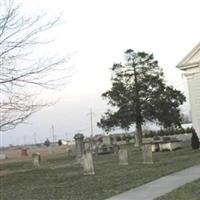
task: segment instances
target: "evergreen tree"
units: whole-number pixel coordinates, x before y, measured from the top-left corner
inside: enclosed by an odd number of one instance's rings
[[[142,142],[142,124],[146,121],[156,121],[165,127],[174,126],[180,126],[181,122],[179,106],[185,101],[185,96],[180,91],[176,90],[171,86],[167,86],[164,80],[164,75],[162,70],[159,66],[157,60],[155,60],[153,54],[149,54],[144,52],[135,52],[130,49],[125,52],[125,63],[121,63],[113,64],[111,82],[112,80],[112,88],[101,95],[108,100],[108,104],[115,108],[115,111],[108,110],[97,125],[107,131],[109,131],[113,128],[118,127],[125,129],[129,129],[135,123],[137,132],[135,136],[137,146],[140,146]]]

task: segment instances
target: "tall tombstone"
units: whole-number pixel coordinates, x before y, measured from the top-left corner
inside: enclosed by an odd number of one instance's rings
[[[41,161],[41,157],[40,153],[37,152],[32,154],[33,162],[33,166],[36,167],[40,167]]]
[[[152,151],[152,145],[150,144],[145,144],[142,146],[142,150],[143,162],[145,164],[153,164]]]
[[[95,175],[93,160],[92,154],[91,152],[87,152],[85,153],[84,153],[82,157],[83,173],[85,175]]]
[[[119,157],[119,165],[128,165],[128,154],[127,149],[120,149],[118,153]]]
[[[84,140],[84,135],[80,133],[79,133],[74,136],[75,142],[75,148],[76,160],[79,162],[81,162],[81,160],[84,150],[84,145],[83,138]]]

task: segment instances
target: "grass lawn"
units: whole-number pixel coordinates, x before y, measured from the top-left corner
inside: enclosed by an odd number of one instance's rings
[[[199,179],[195,181],[187,184],[167,194],[156,199],[157,200],[179,200],[177,199],[184,200],[200,200],[200,179]]]
[[[0,165],[0,170],[27,169],[30,171],[22,172],[16,171],[15,173],[0,177],[0,199],[5,200],[41,200],[45,199],[52,200],[102,200],[119,193],[135,187],[176,171],[189,167],[196,164],[200,164],[200,151],[194,151],[188,148],[172,152],[158,152],[153,154],[154,158],[154,164],[146,165],[142,164],[141,152],[136,150],[129,144],[129,166],[118,166],[118,159],[117,155],[111,154],[95,156],[94,160],[96,175],[94,176],[82,176],[82,167],[75,163],[73,159],[62,155],[58,157],[49,159],[43,161],[43,167],[40,169],[33,169],[30,161],[25,162],[4,164]]]

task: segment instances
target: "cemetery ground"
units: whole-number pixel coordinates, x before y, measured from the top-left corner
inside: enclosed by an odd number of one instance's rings
[[[192,150],[191,147],[186,147],[180,150],[168,152],[159,152],[153,153],[154,164],[142,164],[142,152],[135,149],[132,144],[124,146],[128,149],[129,159],[129,165],[123,166],[119,165],[118,157],[116,154],[94,155],[95,176],[84,176],[82,168],[79,164],[76,163],[74,157],[67,156],[66,152],[54,153],[50,155],[43,156],[41,166],[40,168],[33,168],[32,160],[28,159],[24,161],[1,163],[0,166],[0,172],[6,172],[1,174],[0,179],[0,199],[5,200],[39,200],[43,199],[60,200],[102,200],[112,196],[136,187],[156,179],[163,176],[200,163],[200,150]]]
[[[200,200],[200,179],[199,179],[195,181],[194,181],[183,186],[167,194],[156,199],[157,200],[175,200],[179,199],[184,200]]]

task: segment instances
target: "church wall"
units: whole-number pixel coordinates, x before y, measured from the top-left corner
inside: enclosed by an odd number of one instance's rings
[[[193,125],[199,137],[200,137],[200,71],[192,75],[188,76],[187,77],[188,81],[188,85],[190,98],[191,111],[192,115],[192,119]],[[189,72],[189,70],[186,71]],[[200,69],[200,66],[199,67]]]

